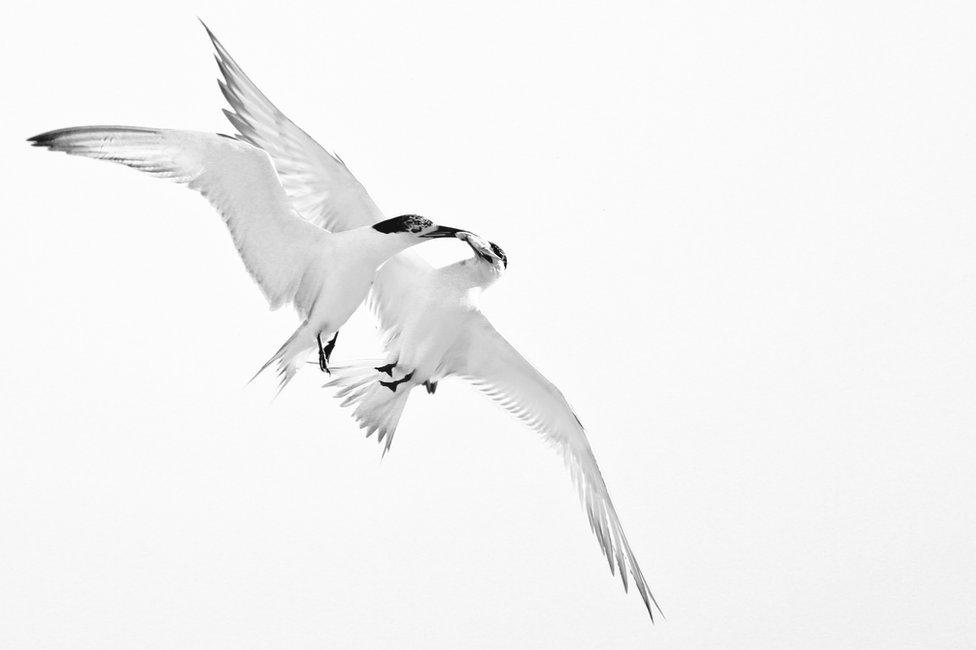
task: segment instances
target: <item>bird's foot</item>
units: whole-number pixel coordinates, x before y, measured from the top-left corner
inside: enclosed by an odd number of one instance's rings
[[[316,336],[318,344],[318,353],[319,367],[322,372],[329,374],[331,373],[328,367],[329,356],[334,345],[334,339],[325,347],[322,346],[321,334],[317,334]]]
[[[393,370],[397,367],[395,362],[378,367],[373,368],[378,372],[388,374],[392,378],[393,374]]]
[[[379,384],[389,389],[393,392],[396,392],[398,386],[403,383],[409,381],[412,377],[414,373],[412,372],[402,378],[398,380],[390,381],[380,381]]]
[[[338,331],[336,331],[331,340],[327,344],[324,349],[324,356],[327,364],[331,359],[331,355],[336,345],[338,335]]]
[[[429,394],[433,395],[436,391],[438,382],[429,380],[424,382],[424,386]]]

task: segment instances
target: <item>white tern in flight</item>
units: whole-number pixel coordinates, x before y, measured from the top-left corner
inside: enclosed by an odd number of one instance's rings
[[[509,261],[500,247],[464,231],[456,235],[472,246],[474,257],[436,269],[411,250],[394,255],[377,273],[369,298],[385,336],[386,358],[335,366],[334,379],[328,385],[341,387],[336,394],[346,406],[355,406],[353,415],[369,435],[375,432],[387,451],[410,391],[420,385],[433,394],[440,380],[453,375],[467,380],[527,424],[563,455],[611,572],[618,570],[626,590],[629,572],[653,622],[655,608],[660,612],[625,536],[582,425],[560,391],[498,333],[477,306],[477,295],[500,277]],[[245,140],[267,151],[296,210],[312,223],[337,233],[362,228],[385,218],[359,182],[342,163],[279,111],[246,75],[208,28],[215,50],[222,77],[220,89],[233,110],[224,112]]]
[[[366,297],[377,268],[393,255],[431,238],[454,237],[460,230],[435,224],[422,216],[408,215],[367,223],[360,227],[333,233],[301,217],[287,196],[267,152],[239,139],[217,134],[121,126],[91,126],[60,129],[29,138],[33,145],[71,154],[111,161],[184,184],[204,195],[222,216],[246,267],[274,310],[290,302],[304,320],[295,332],[261,368],[258,374],[277,361],[282,388],[291,380],[308,352],[318,347],[320,369],[326,372],[338,331]]]

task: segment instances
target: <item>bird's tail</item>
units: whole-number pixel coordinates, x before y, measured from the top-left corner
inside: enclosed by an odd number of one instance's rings
[[[306,320],[278,350],[255,374],[250,381],[252,381],[277,361],[277,373],[280,379],[278,393],[294,378],[304,358],[316,345],[315,337],[307,326]]]
[[[364,359],[332,366],[332,379],[324,386],[338,388],[335,394],[336,398],[342,400],[341,407],[354,407],[352,415],[369,438],[375,431],[379,443],[384,443],[383,456],[389,451],[395,431],[411,390],[416,384],[410,381],[395,385],[395,391],[380,383],[382,381],[393,381],[392,377],[375,369],[387,363],[382,359]]]

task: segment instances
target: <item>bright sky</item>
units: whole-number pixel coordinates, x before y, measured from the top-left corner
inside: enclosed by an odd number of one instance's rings
[[[4,83],[0,275],[5,278],[0,423],[0,646],[15,648],[946,648],[975,646],[976,424],[976,141],[976,10],[965,2],[554,3],[241,3],[176,1],[143,8],[136,3],[22,4],[0,26],[0,67]],[[200,15],[275,103],[323,144],[338,151],[388,215],[414,212],[476,231],[502,245],[511,259],[508,274],[486,297],[486,311],[499,329],[566,393],[585,424],[636,555],[669,621],[651,626],[639,598],[611,578],[560,462],[531,432],[461,382],[444,382],[434,398],[415,392],[385,461],[308,370],[275,402],[271,378],[245,382],[296,326],[292,312],[269,313],[209,204],[189,191],[116,166],[33,150],[22,141],[31,134],[68,125],[117,123],[229,132]],[[335,358],[360,356],[372,346],[369,319],[359,316],[342,331]],[[443,241],[425,245],[439,261],[466,254],[462,244]]]

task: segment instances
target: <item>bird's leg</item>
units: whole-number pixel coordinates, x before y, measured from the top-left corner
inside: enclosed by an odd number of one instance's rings
[[[386,373],[392,378],[393,374],[393,370],[394,370],[396,366],[396,362],[392,362],[385,365],[378,367],[373,368],[381,373]]]
[[[327,352],[322,343],[321,333],[317,333],[316,337],[318,345],[319,359],[319,366],[321,371],[326,373],[331,374],[328,368],[328,357],[334,344],[334,340],[328,344],[329,348]]]
[[[332,353],[335,347],[338,335],[338,331],[337,330],[332,338],[327,344],[324,349],[324,356],[327,364],[330,361]]]
[[[423,383],[429,395],[435,394],[438,383],[437,381],[428,380]]]
[[[379,384],[389,389],[393,392],[396,392],[398,386],[403,383],[409,381],[412,377],[414,373],[412,372],[402,378],[398,380],[390,381],[380,381]]]

